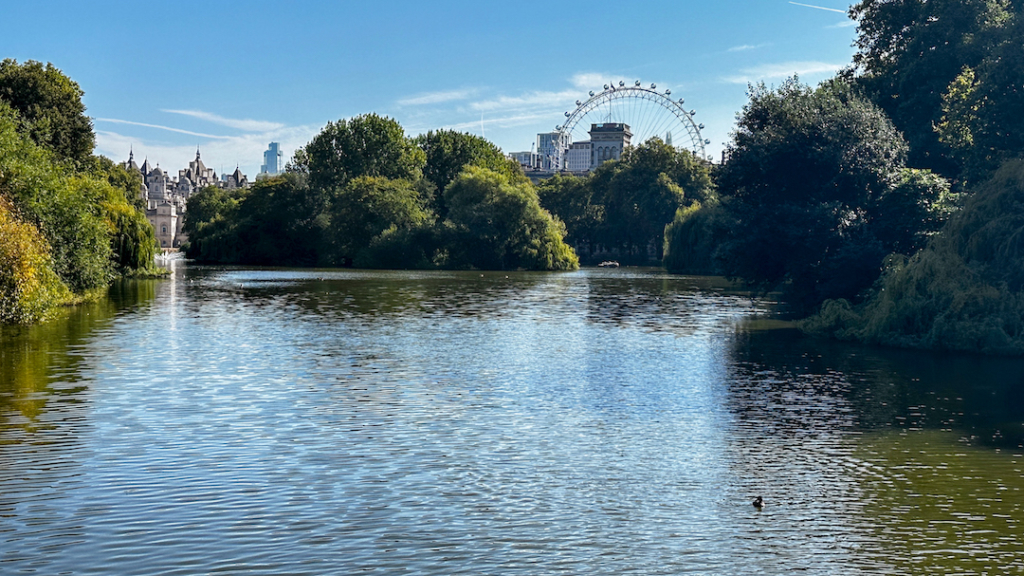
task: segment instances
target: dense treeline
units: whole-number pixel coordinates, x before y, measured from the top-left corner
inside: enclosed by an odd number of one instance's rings
[[[369,268],[453,268],[563,270],[578,268],[578,258],[564,241],[565,227],[541,206],[536,191],[518,167],[489,142],[473,135],[442,130],[409,139],[395,119],[368,114],[328,124],[308,145],[297,152],[284,175],[257,182],[251,189],[228,192],[211,188],[200,191],[189,199],[185,229],[189,236],[188,257],[207,262],[315,266],[353,266]]]
[[[809,331],[888,345],[1024,354],[1024,287],[1020,238],[1024,232],[1024,99],[1024,3],[1007,0],[863,0],[849,10],[858,23],[857,53],[852,67],[814,89],[792,79],[777,87],[751,86],[749,101],[740,114],[724,164],[714,173],[718,198],[680,209],[666,232],[666,266],[673,271],[726,274],[762,291],[778,290],[795,313],[811,316],[801,324]]]
[[[612,254],[626,262],[647,263],[651,260],[661,261],[663,255],[665,226],[671,222],[677,211],[697,203],[712,202],[716,198],[711,178],[710,165],[692,155],[689,151],[676,149],[656,137],[637,146],[626,149],[619,160],[605,162],[586,177],[557,176],[540,183],[538,190],[542,203],[565,223],[568,231],[567,240],[588,258],[593,254]]]
[[[34,322],[44,318],[57,306],[90,297],[116,277],[151,272],[156,245],[152,227],[146,220],[139,194],[141,180],[106,158],[92,156],[93,136],[90,120],[84,114],[80,88],[53,66],[30,61],[23,64],[8,59],[0,63],[0,323]]]
[[[826,298],[853,298],[876,280],[882,260],[891,252],[913,254],[940,225],[952,208],[947,182],[933,174],[906,168],[907,144],[883,112],[846,81],[833,80],[813,89],[792,79],[772,90],[762,85],[752,87],[749,101],[740,115],[726,163],[717,170],[718,200],[696,209],[680,211],[668,229],[668,268],[678,271],[723,273],[764,291],[781,290],[787,302],[798,313],[810,313]]]

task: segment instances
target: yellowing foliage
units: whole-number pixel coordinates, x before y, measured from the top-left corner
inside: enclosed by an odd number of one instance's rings
[[[43,319],[54,306],[70,301],[71,292],[54,271],[49,246],[39,231],[32,225],[22,221],[18,218],[10,201],[0,195],[0,323],[22,323],[33,322]]]

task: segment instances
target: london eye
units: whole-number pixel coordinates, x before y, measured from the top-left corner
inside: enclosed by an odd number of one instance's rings
[[[670,89],[659,90],[655,83],[645,87],[637,79],[631,86],[623,81],[606,84],[601,91],[590,91],[587,100],[577,100],[575,109],[565,112],[565,121],[554,128],[558,135],[560,152],[565,153],[573,143],[589,140],[592,126],[608,123],[618,123],[628,125],[632,135],[632,143],[636,145],[655,137],[680,149],[686,149],[701,159],[706,159],[705,145],[711,143],[700,135],[704,126],[695,120],[696,110],[686,110],[684,98],[674,98]]]

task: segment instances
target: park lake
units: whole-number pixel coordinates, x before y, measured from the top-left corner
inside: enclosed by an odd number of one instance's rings
[[[205,267],[177,261],[170,279],[117,283],[105,299],[69,310],[56,320],[32,327],[0,327],[0,572],[7,574],[732,574],[1004,574],[1024,572],[1024,360],[875,348],[807,338],[777,318],[771,301],[733,290],[722,279],[669,275],[655,269],[588,269],[565,273],[353,271]],[[768,503],[762,511],[750,505],[758,494]]]

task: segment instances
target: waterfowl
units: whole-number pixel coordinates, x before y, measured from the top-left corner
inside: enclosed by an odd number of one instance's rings
[[[765,507],[765,503],[762,497],[758,496],[752,503],[753,506],[759,510],[764,508]]]

